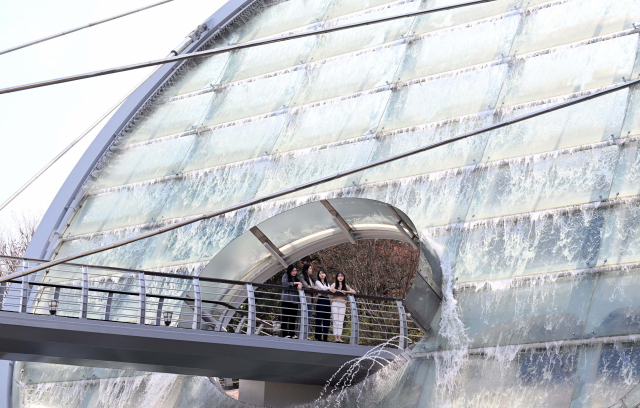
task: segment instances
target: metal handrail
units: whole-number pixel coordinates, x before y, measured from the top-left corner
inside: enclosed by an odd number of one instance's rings
[[[329,292],[307,289],[295,289],[283,286],[185,275],[175,275],[152,271],[124,270],[132,276],[125,276],[127,283],[92,281],[92,268],[102,269],[102,266],[72,265],[80,268],[79,277],[73,276],[74,285],[63,283],[42,282],[29,275],[7,281],[0,286],[0,310],[29,314],[57,314],[63,317],[160,326],[167,325],[184,329],[240,333],[247,335],[263,335],[268,330],[267,335],[276,336],[292,331],[302,340],[309,340],[311,332],[320,333],[336,316],[320,315],[317,309],[315,319],[308,314],[314,311],[315,303],[307,303],[307,297],[314,294],[333,295]],[[400,299],[353,294],[347,294],[347,300],[349,304],[343,319],[343,333],[352,345],[384,341],[403,333],[408,337],[408,320]],[[201,280],[233,285],[211,294],[217,298],[204,299]],[[34,262],[23,258],[10,257],[14,261],[20,261],[20,269],[28,269]],[[283,291],[293,297],[291,305],[282,303]],[[387,315],[392,312],[396,317],[379,317],[360,312],[369,312]],[[126,284],[128,290],[104,288]],[[160,282],[154,277],[172,278],[166,282]],[[172,294],[155,293],[151,291],[177,291]],[[406,348],[409,340],[400,340],[400,346]],[[365,300],[376,299],[382,301],[379,305]],[[291,326],[277,325],[276,320],[283,321]],[[398,312],[389,310],[392,305],[396,306]],[[185,282],[176,284],[177,279]],[[377,306],[382,310],[373,310]],[[361,307],[367,305],[366,311]]]
[[[92,269],[102,269],[132,273],[142,273],[146,276],[157,276],[175,279],[191,280],[195,276],[187,275],[172,274],[162,272],[134,269],[86,264],[70,263],[65,263],[61,265],[75,266],[80,268],[85,267]],[[197,277],[200,281],[236,285],[246,285],[246,281],[224,279],[205,277]],[[360,299],[367,299],[392,302],[403,299],[360,294],[354,294],[354,296]],[[0,255],[0,259],[7,259],[19,261],[38,262],[46,263],[51,261],[41,259],[27,258],[21,258],[10,256]],[[280,285],[268,284],[251,282],[254,287],[274,289],[287,289]],[[38,282],[38,285],[73,289],[77,289],[77,286],[62,285],[40,282]],[[119,293],[126,294],[136,294],[135,292],[121,291],[109,289],[89,288],[93,291],[98,291]],[[309,294],[314,294],[333,295],[332,292],[310,289],[302,289]],[[21,282],[16,279],[12,279],[4,282]],[[245,289],[223,288],[226,290],[243,290]],[[149,294],[147,296],[159,296]],[[214,293],[212,292],[202,292],[205,293]],[[382,305],[388,307],[391,305]],[[171,297],[162,295],[164,297]]]

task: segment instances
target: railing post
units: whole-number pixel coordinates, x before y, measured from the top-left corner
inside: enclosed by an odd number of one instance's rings
[[[400,332],[399,343],[398,341],[399,346],[402,350],[406,350],[408,347],[408,331],[407,318],[406,314],[405,309],[401,300],[396,300],[397,305],[399,313],[399,319],[400,327],[399,334]]]
[[[113,292],[109,292],[107,296],[104,319],[105,321],[109,321],[110,319],[111,310],[113,298]]]
[[[252,284],[248,283],[246,287],[248,299],[248,311],[247,334],[252,335],[256,334],[256,306],[254,289]]]
[[[88,307],[88,294],[89,290],[88,277],[88,269],[86,266],[82,266],[82,285],[81,290],[80,307],[80,319],[87,319]]]
[[[201,288],[199,278],[195,277],[193,278],[194,298],[193,318],[192,329],[195,330],[201,330],[202,312],[202,299]]]
[[[305,292],[302,290],[298,290],[301,308],[300,307],[301,312],[299,332],[299,340],[307,340],[308,326],[309,322],[308,321],[308,309]]]
[[[163,306],[164,302],[164,298],[162,297],[160,297],[158,301],[158,304],[156,316],[156,320],[155,324],[156,326],[160,326],[161,325]]]
[[[3,310],[4,301],[6,290],[8,283],[6,282],[1,282],[0,285],[0,310]]]
[[[29,275],[26,275],[21,278],[22,282],[20,293],[20,300],[19,313],[26,313],[27,311],[29,292]],[[29,265],[28,261],[22,261],[22,270],[28,269]]]
[[[146,314],[146,285],[145,276],[143,272],[138,272],[139,286],[139,307],[137,323],[143,325],[145,324]]]
[[[355,298],[352,294],[348,294],[348,299],[350,304],[351,316],[351,327],[350,344],[355,345],[359,345],[359,321],[357,308],[357,304]]]

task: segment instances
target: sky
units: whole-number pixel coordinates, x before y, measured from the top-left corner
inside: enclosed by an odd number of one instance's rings
[[[216,11],[227,0],[175,0],[166,4],[36,45],[0,56],[0,88],[23,84],[165,57],[189,33]],[[0,95],[0,203],[3,202],[149,74],[153,67],[9,94]],[[0,50],[24,43],[157,2],[157,0],[0,0]],[[14,215],[42,216],[60,187],[86,148],[98,133],[105,120],[7,207],[0,211],[0,228],[10,226]]]

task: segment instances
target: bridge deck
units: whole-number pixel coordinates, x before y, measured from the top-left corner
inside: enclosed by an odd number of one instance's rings
[[[264,381],[324,385],[345,362],[363,355],[372,348],[365,346],[300,340],[209,331],[198,331],[161,327],[9,312],[0,312],[0,359],[14,360],[113,368],[192,375],[224,377]],[[401,352],[396,349],[388,349],[387,359]]]

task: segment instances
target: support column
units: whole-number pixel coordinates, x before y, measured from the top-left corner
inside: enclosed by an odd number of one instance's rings
[[[6,360],[0,360],[0,408],[11,408],[12,404],[11,400],[12,398],[12,388],[13,370],[14,362]]]
[[[240,379],[239,388],[239,401],[249,404],[277,408],[313,402],[320,396],[323,386],[285,383],[279,383],[259,381],[245,380]]]

